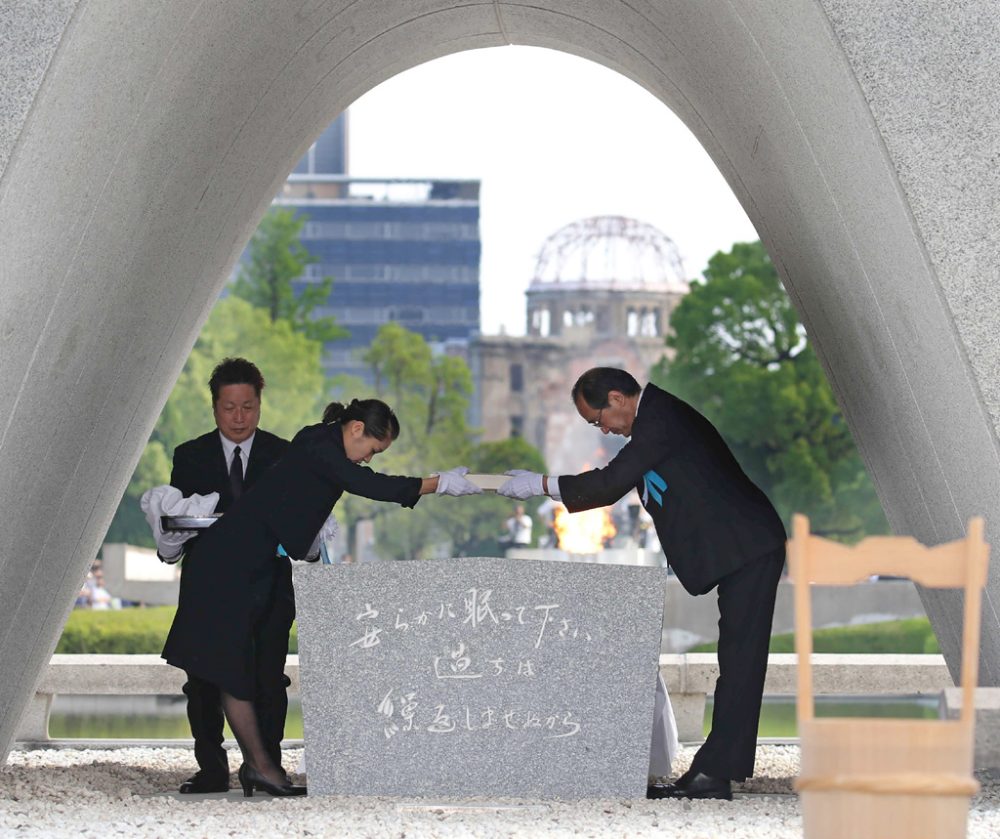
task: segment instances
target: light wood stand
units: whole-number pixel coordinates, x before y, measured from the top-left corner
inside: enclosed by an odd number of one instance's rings
[[[797,716],[801,749],[801,773],[795,785],[801,796],[805,838],[814,839],[953,839],[965,837],[969,800],[980,788],[972,774],[974,738],[974,693],[978,672],[981,590],[986,580],[989,547],[983,540],[983,519],[970,519],[967,538],[930,549],[907,537],[870,537],[853,548],[810,535],[807,517],[795,515],[788,556],[795,589],[795,629],[798,670]],[[959,720],[928,720],[815,717],[811,667],[812,631],[810,584],[847,585],[864,581],[876,573],[908,577],[928,587],[964,588],[964,615],[962,671],[963,707]]]

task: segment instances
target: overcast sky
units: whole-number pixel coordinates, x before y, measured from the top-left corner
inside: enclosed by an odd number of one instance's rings
[[[757,239],[756,232],[720,174],[698,142],[668,108],[635,83],[601,65],[554,51],[521,46],[465,52],[430,62],[387,81],[358,100],[350,109],[349,171],[359,177],[452,177],[481,179],[481,312],[483,333],[524,334],[525,293],[544,240],[561,227],[590,215],[623,215],[657,226],[678,245],[689,278],[699,276],[711,255],[737,242]]]

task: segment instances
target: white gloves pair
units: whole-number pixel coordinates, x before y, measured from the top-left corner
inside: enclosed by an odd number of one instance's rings
[[[220,495],[216,492],[203,495],[194,494],[185,498],[178,488],[168,485],[161,485],[148,490],[140,497],[140,506],[151,528],[160,558],[170,564],[176,563],[181,557],[184,543],[199,533],[193,530],[180,531],[162,531],[161,516],[206,516],[214,511]]]
[[[497,489],[497,494],[519,500],[524,500],[536,496],[545,494],[543,488],[543,477],[540,473],[536,473],[526,470],[508,470],[504,474],[512,477]]]
[[[514,499],[522,500],[535,496],[544,495],[542,474],[524,470],[510,470],[504,473],[511,478],[497,489],[498,494]],[[457,467],[446,472],[436,473],[440,478],[436,493],[456,496],[478,494],[483,491],[464,477],[470,471],[465,467]]]
[[[439,479],[436,493],[453,496],[462,496],[482,493],[482,489],[468,480],[464,477],[469,471],[467,467],[461,466],[444,472],[432,473],[432,476],[437,475]]]

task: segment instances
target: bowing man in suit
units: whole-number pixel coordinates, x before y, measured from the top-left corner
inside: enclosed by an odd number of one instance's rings
[[[653,522],[662,547],[680,583],[694,596],[718,589],[719,626],[718,669],[711,733],[694,757],[690,769],[673,783],[648,787],[648,798],[731,798],[731,782],[753,775],[757,733],[776,592],[785,557],[785,529],[771,502],[743,471],[720,435],[707,419],[685,402],[650,383],[643,387],[625,370],[600,367],[584,372],[571,391],[580,418],[607,433],[631,438],[606,467],[575,475],[547,476],[518,471],[497,493],[519,499],[544,494],[562,502],[571,513],[612,504],[635,487]]]
[[[216,366],[209,381],[216,429],[176,447],[170,483],[184,495],[220,493],[215,512],[224,512],[286,452],[289,442],[258,427],[264,378],[258,368],[245,358],[227,358]],[[277,558],[269,569],[274,578],[273,597],[267,605],[267,617],[257,624],[255,698],[262,734],[272,760],[281,766],[281,747],[288,704],[286,688],[291,682],[284,673],[290,630],[295,615],[290,563],[287,557]],[[228,790],[230,772],[226,750],[222,747],[224,718],[219,687],[189,672],[184,689],[198,772],[180,785],[180,793],[208,793]],[[202,538],[189,532],[178,534],[164,533],[157,551],[165,562],[175,562],[184,557],[180,598],[185,602],[209,606],[225,594],[225,588],[197,586],[197,576],[191,570],[194,548]]]

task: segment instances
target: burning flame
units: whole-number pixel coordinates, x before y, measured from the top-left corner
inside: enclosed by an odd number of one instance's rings
[[[610,514],[610,508],[598,508],[570,514],[563,505],[559,505],[554,512],[553,525],[558,536],[558,545],[560,549],[572,554],[595,554],[603,549],[607,541],[611,540],[617,533]]]

